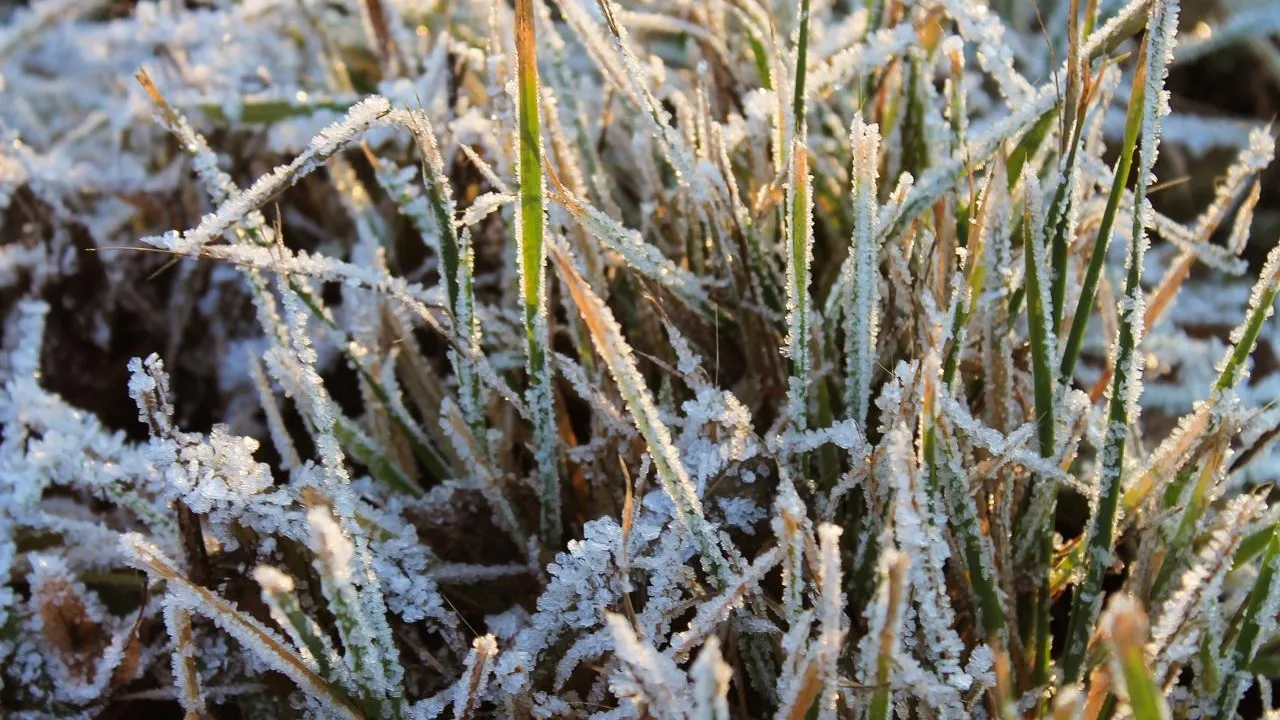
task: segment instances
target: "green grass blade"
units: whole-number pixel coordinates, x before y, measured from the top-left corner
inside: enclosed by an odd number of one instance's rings
[[[1060,363],[1060,377],[1063,384],[1068,385],[1072,383],[1089,318],[1094,305],[1101,274],[1119,207],[1132,167],[1139,131],[1142,124],[1145,95],[1146,55],[1144,51],[1139,57],[1126,117],[1124,135],[1112,185],[1098,230]]]
[[[794,135],[802,140],[804,136],[806,103],[805,88],[807,64],[810,5],[810,0],[801,0],[795,74],[793,106],[794,128]]]
[[[1053,127],[1057,112],[1057,107],[1040,117],[1022,138],[1009,155],[1007,162],[1007,178],[1011,192],[1022,176],[1024,166],[1036,153]]]
[[[526,343],[526,368],[528,375],[528,402],[534,417],[533,440],[540,500],[542,541],[548,547],[558,547],[560,540],[560,495],[553,390],[547,359],[548,328],[544,278],[546,254],[544,243],[543,177],[537,49],[532,0],[516,0],[515,7],[519,134],[519,209],[517,225],[517,241],[520,269],[520,287]]]
[[[1213,394],[1217,395],[1233,387],[1241,378],[1244,366],[1255,347],[1263,326],[1274,310],[1275,301],[1280,290],[1280,245],[1276,245],[1271,251],[1251,295],[1249,311],[1243,324],[1235,329],[1230,337],[1233,347],[1220,366],[1218,377],[1213,386]]]
[[[1280,530],[1280,526],[1274,525],[1269,525],[1244,537],[1234,553],[1232,565],[1232,571],[1236,570],[1263,554],[1267,549],[1272,537]]]
[[[1006,614],[997,581],[993,548],[989,538],[984,535],[976,505],[970,494],[968,474],[960,467],[953,466],[954,449],[945,444],[936,450],[928,449],[927,454],[939,453],[944,461],[942,469],[950,483],[946,495],[950,501],[951,521],[960,541],[965,567],[978,602],[979,620],[989,642],[993,645],[1007,646]],[[936,442],[936,427],[931,427],[926,437],[926,445],[932,447]]]
[[[1039,186],[1031,172],[1025,171],[1022,177],[1024,200],[1024,249],[1027,321],[1031,349],[1037,434],[1041,457],[1050,458],[1055,454],[1053,395],[1053,378],[1050,367],[1051,359],[1055,356],[1054,335],[1048,314],[1049,272],[1048,260],[1045,256],[1041,228]]]
[[[1134,199],[1133,225],[1127,258],[1127,271],[1116,346],[1108,415],[1100,461],[1099,496],[1087,535],[1084,578],[1075,588],[1062,661],[1065,682],[1079,682],[1084,672],[1089,637],[1102,600],[1102,582],[1110,564],[1117,512],[1121,495],[1126,440],[1131,427],[1138,422],[1141,365],[1137,350],[1143,328],[1146,298],[1141,283],[1143,259],[1147,243],[1148,191],[1156,158],[1166,66],[1176,31],[1177,0],[1156,0],[1140,52],[1133,94],[1141,99],[1141,149]],[[1121,151],[1132,155],[1136,149],[1127,145]],[[1087,313],[1093,301],[1077,311]],[[1064,373],[1068,381],[1072,374]]]
[[[367,353],[346,340],[346,335],[323,306],[322,301],[295,279],[289,278],[289,287],[299,298],[312,314],[332,332],[344,340],[339,344],[348,361],[369,385],[375,396],[385,409],[393,423],[409,443],[414,455],[434,478],[440,481],[450,478],[452,474],[444,460],[421,431],[401,403],[395,401],[379,378],[367,367],[364,357]],[[407,478],[402,469],[388,477],[394,477],[393,484],[402,489],[407,481],[411,494],[421,495],[422,491],[418,483]]]
[[[1222,479],[1226,471],[1226,439],[1220,435],[1200,464],[1197,481],[1183,504],[1180,497],[1166,498],[1165,510],[1178,510],[1181,516],[1177,529],[1169,539],[1155,579],[1152,583],[1150,597],[1154,600],[1161,599],[1187,551],[1190,547],[1208,504],[1212,499],[1212,490]]]
[[[1050,316],[1050,269],[1045,254],[1040,187],[1030,169],[1024,166],[1021,182],[1024,199],[1023,242],[1027,321],[1031,349],[1035,415],[1039,453],[1042,458],[1053,458],[1056,454],[1054,402],[1054,381],[1051,364],[1057,346]],[[1023,520],[1041,540],[1035,560],[1035,567],[1040,577],[1033,604],[1035,684],[1042,684],[1049,680],[1049,655],[1051,640],[1049,633],[1049,566],[1051,561],[1054,511],[1056,488],[1054,481],[1041,477],[1033,477]]]

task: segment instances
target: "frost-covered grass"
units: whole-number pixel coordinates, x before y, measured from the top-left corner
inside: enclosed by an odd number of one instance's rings
[[[1280,245],[1250,232],[1274,145],[1270,127],[1168,112],[1167,71],[1243,42],[1272,60],[1280,10],[1265,2],[1180,30],[1178,0],[1015,2],[856,0],[407,2],[403,0],[101,3],[91,0],[42,0],[8,12],[0,31],[0,297],[5,324],[0,401],[0,715],[15,718],[123,716],[381,718],[1055,718],[1234,718],[1238,711],[1272,714],[1270,678],[1280,677],[1280,510],[1270,504],[1280,433],[1280,337],[1268,321],[1280,290]],[[1161,148],[1197,159],[1213,148],[1235,159],[1189,172],[1221,175],[1204,205],[1172,218],[1152,207]]]

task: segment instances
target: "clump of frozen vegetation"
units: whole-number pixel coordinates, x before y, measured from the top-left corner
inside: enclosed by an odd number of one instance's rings
[[[1270,677],[1280,676],[1280,514],[1270,503],[1280,381],[1253,361],[1280,352],[1269,318],[1280,287],[1280,248],[1250,232],[1262,174],[1275,154],[1270,128],[1169,113],[1169,67],[1275,31],[1280,14],[1264,5],[1180,32],[1177,0],[1039,2],[1038,17],[1011,2],[1002,14],[975,0],[812,0],[409,2],[403,0],[101,3],[94,0],[40,0],[7,12],[0,37],[0,303],[6,313],[0,413],[0,712],[11,719],[181,712],[186,717],[838,718],[1232,718],[1255,686],[1270,711]],[[1206,208],[1181,220],[1155,211],[1157,153],[1171,147],[1192,158],[1214,148],[1232,155]],[[1271,254],[1250,269],[1246,248]]]

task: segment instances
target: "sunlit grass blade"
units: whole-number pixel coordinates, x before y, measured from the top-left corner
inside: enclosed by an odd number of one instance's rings
[[[544,245],[545,217],[543,203],[544,187],[535,19],[532,0],[517,0],[515,5],[519,138],[519,205],[516,233],[520,273],[520,291],[526,341],[526,370],[528,374],[528,403],[534,416],[533,442],[541,510],[541,536],[546,547],[558,547],[561,535],[559,471],[553,389],[547,358],[549,340],[545,278],[546,251]]]
[[[811,176],[808,171],[807,148],[801,139],[797,138],[792,144],[792,158],[789,194],[790,198],[787,228],[789,238],[787,259],[788,330],[786,351],[791,360],[792,372],[788,396],[788,409],[793,427],[800,431],[807,427],[808,397],[812,370],[810,316],[810,274],[813,255]]]
[[[469,720],[473,715],[482,701],[482,697],[489,680],[491,665],[498,652],[498,647],[493,634],[488,634],[475,639],[464,663],[464,675],[456,690],[453,710],[454,716],[460,720]]]
[[[723,587],[731,580],[731,572],[719,546],[714,527],[703,516],[702,505],[689,478],[688,473],[671,440],[670,432],[661,419],[650,392],[638,370],[632,352],[610,310],[584,280],[565,251],[553,243],[549,249],[560,276],[588,328],[597,351],[604,360],[624,400],[629,413],[647,444],[656,470],[664,490],[674,503],[677,517],[688,528],[704,566],[718,586]]]
[[[1203,443],[1214,423],[1212,411],[1221,395],[1231,390],[1243,379],[1246,363],[1254,351],[1263,327],[1274,311],[1275,300],[1280,296],[1280,245],[1276,245],[1270,252],[1258,279],[1251,292],[1249,307],[1243,322],[1232,331],[1230,338],[1232,344],[1218,364],[1217,376],[1210,389],[1210,400],[1182,419],[1177,430],[1156,450],[1145,471],[1125,492],[1122,506],[1127,514],[1133,512],[1157,485],[1178,473],[1181,466]]]
[[[1180,511],[1181,517],[1176,529],[1168,541],[1155,578],[1151,586],[1150,596],[1154,601],[1162,598],[1175,571],[1180,565],[1185,553],[1190,546],[1208,504],[1213,498],[1211,491],[1223,479],[1226,469],[1226,453],[1228,449],[1225,435],[1220,434],[1200,461],[1195,474],[1196,481],[1183,500],[1181,492],[1167,492],[1164,507],[1171,510],[1176,508]],[[1170,491],[1174,490],[1177,484],[1171,484]]]
[[[1269,254],[1265,265],[1251,295],[1249,310],[1244,323],[1233,331],[1230,337],[1233,347],[1220,366],[1218,376],[1212,388],[1214,394],[1221,393],[1235,386],[1240,380],[1246,362],[1254,350],[1264,324],[1274,311],[1275,302],[1280,291],[1280,245],[1276,245]]]
[[[710,300],[698,277],[665,257],[657,247],[645,241],[639,233],[626,227],[580,198],[563,186],[555,186],[555,176],[550,176],[554,186],[549,193],[549,198],[561,206],[608,250],[619,255],[629,270],[664,286],[696,311],[708,313]]]

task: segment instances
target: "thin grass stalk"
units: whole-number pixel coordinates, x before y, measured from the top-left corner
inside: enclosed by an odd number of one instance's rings
[[[313,316],[320,320],[330,332],[336,335],[337,343],[349,362],[365,381],[396,427],[408,442],[415,458],[438,480],[448,479],[453,473],[438,452],[418,427],[416,422],[399,401],[395,400],[382,381],[368,366],[367,357],[369,351],[350,340],[325,307],[322,301],[294,278],[289,278],[288,289],[297,295]],[[424,493],[420,484],[407,476],[400,464],[387,458],[400,472],[389,476],[400,490],[420,497]]]
[[[1129,368],[1122,368],[1121,361],[1126,365],[1135,348],[1134,312],[1124,312],[1117,343],[1117,371],[1113,380],[1102,459],[1099,501],[1089,529],[1084,562],[1085,578],[1076,587],[1063,657],[1064,676],[1067,682],[1075,682],[1081,679],[1089,636],[1100,605],[1102,580],[1109,566],[1119,497],[1125,447],[1131,420],[1127,411],[1125,398]],[[1136,287],[1139,293],[1140,266],[1136,262],[1130,269],[1126,285],[1131,290]]]
[[[629,270],[665,287],[690,308],[709,318],[715,311],[698,277],[665,257],[656,247],[646,242],[639,232],[628,228],[580,198],[569,189],[560,184],[554,175],[548,175],[552,185],[549,189],[549,199],[559,205],[606,249],[619,255]]]
[[[472,717],[480,704],[490,676],[490,667],[499,650],[495,638],[491,633],[475,639],[464,663],[464,671],[462,679],[457,688],[453,707],[454,717],[460,720],[468,720]]]
[[[1060,364],[1060,380],[1066,386],[1072,383],[1089,318],[1092,312],[1102,271],[1114,224],[1131,170],[1143,117],[1147,67],[1145,45],[1139,55],[1126,116],[1124,134],[1109,195],[1093,246]]]
[[[331,432],[341,448],[369,471],[374,478],[401,492],[417,496],[424,494],[421,486],[413,479],[372,439],[368,437],[358,422],[347,417],[324,393],[322,402],[329,407],[315,407],[321,403],[311,400],[307,388],[295,386],[290,372],[275,373],[287,393],[294,397],[314,439]],[[310,314],[332,323],[325,310],[303,286],[292,278],[280,278],[278,285],[287,305],[298,306],[301,319]],[[339,343],[358,368],[364,368],[349,343]],[[418,431],[413,422],[402,419],[402,428],[410,439]],[[371,386],[381,389],[381,384],[366,368],[361,377],[372,378]],[[389,395],[383,390],[380,400],[392,408]],[[277,345],[285,354],[293,354],[286,344]],[[316,384],[316,392],[324,392],[323,385]],[[438,467],[424,460],[424,464],[430,469]],[[321,419],[329,422],[327,427],[321,425]],[[424,442],[418,446],[424,449],[428,447]],[[335,323],[330,329],[338,330]],[[424,453],[423,458],[431,456]]]
[[[1235,329],[1230,336],[1233,346],[1229,354],[1220,366],[1218,377],[1213,384],[1212,393],[1218,395],[1232,388],[1240,381],[1245,364],[1255,348],[1263,326],[1274,311],[1275,302],[1280,291],[1280,245],[1277,245],[1269,254],[1259,279],[1251,294],[1249,311],[1243,324]]]
[[[945,494],[950,500],[950,512],[964,557],[965,567],[978,602],[979,621],[990,645],[1007,645],[1007,620],[999,587],[992,544],[983,531],[976,505],[970,494],[968,475],[951,467],[953,453],[958,451],[950,441],[940,450],[945,461],[946,475],[950,482]]]
[[[454,344],[477,354],[479,329],[474,310],[474,250],[471,246],[469,231],[465,229],[460,235],[454,222],[456,210],[451,185],[445,173],[445,166],[433,128],[425,113],[414,114],[410,128],[422,157],[422,175],[428,201],[439,236],[442,278],[445,284],[446,300],[453,319],[452,331]],[[481,387],[466,353],[453,348],[451,358],[458,381],[461,406],[474,435],[483,448],[486,442]],[[416,227],[425,238],[428,227]],[[417,213],[405,213],[413,220]]]
[[[371,476],[387,486],[409,494],[421,496],[422,491],[403,469],[383,452],[372,439],[367,436],[356,422],[342,414],[335,414],[332,431],[342,448],[358,463],[368,470]],[[309,422],[309,426],[314,430],[314,422]]]
[[[1065,145],[1059,151],[1065,158],[1062,168],[1062,176],[1048,214],[1048,223],[1052,230],[1050,249],[1053,271],[1052,275],[1051,308],[1052,326],[1057,333],[1061,331],[1066,296],[1069,235],[1073,230],[1072,216],[1077,174],[1077,158],[1082,139],[1089,99],[1088,90],[1089,68],[1080,56],[1081,42],[1079,0],[1070,0],[1068,7],[1067,91],[1063,109],[1059,141]]]
[[[983,292],[986,270],[984,237],[987,230],[988,213],[994,182],[998,181],[1000,172],[997,168],[989,175],[975,211],[965,213],[966,218],[972,217],[972,226],[967,230],[965,286],[955,289],[959,296],[956,301],[951,324],[951,338],[944,357],[941,382],[948,392],[952,389],[964,340],[965,331],[975,306]]]
[[[1051,459],[1056,451],[1054,410],[1053,406],[1054,384],[1050,366],[1055,353],[1053,332],[1049,315],[1048,259],[1044,255],[1039,214],[1039,186],[1030,171],[1024,171],[1022,182],[1024,197],[1024,215],[1023,222],[1027,320],[1031,352],[1034,389],[1035,420],[1040,456]]]
[[[553,389],[546,356],[548,338],[545,278],[546,251],[544,245],[543,171],[535,22],[532,0],[516,0],[515,7],[519,134],[519,209],[517,223],[517,241],[520,269],[520,291],[526,340],[526,368],[528,375],[528,402],[534,418],[533,442],[539,482],[541,533],[544,546],[559,547],[561,530],[559,474]]]
[[[1048,222],[1053,232],[1050,243],[1050,259],[1052,267],[1051,312],[1051,322],[1055,332],[1060,331],[1065,308],[1068,267],[1068,246],[1073,199],[1072,194],[1076,176],[1075,166],[1080,140],[1078,131],[1071,142],[1065,166],[1063,179],[1056,192],[1048,217]]]

